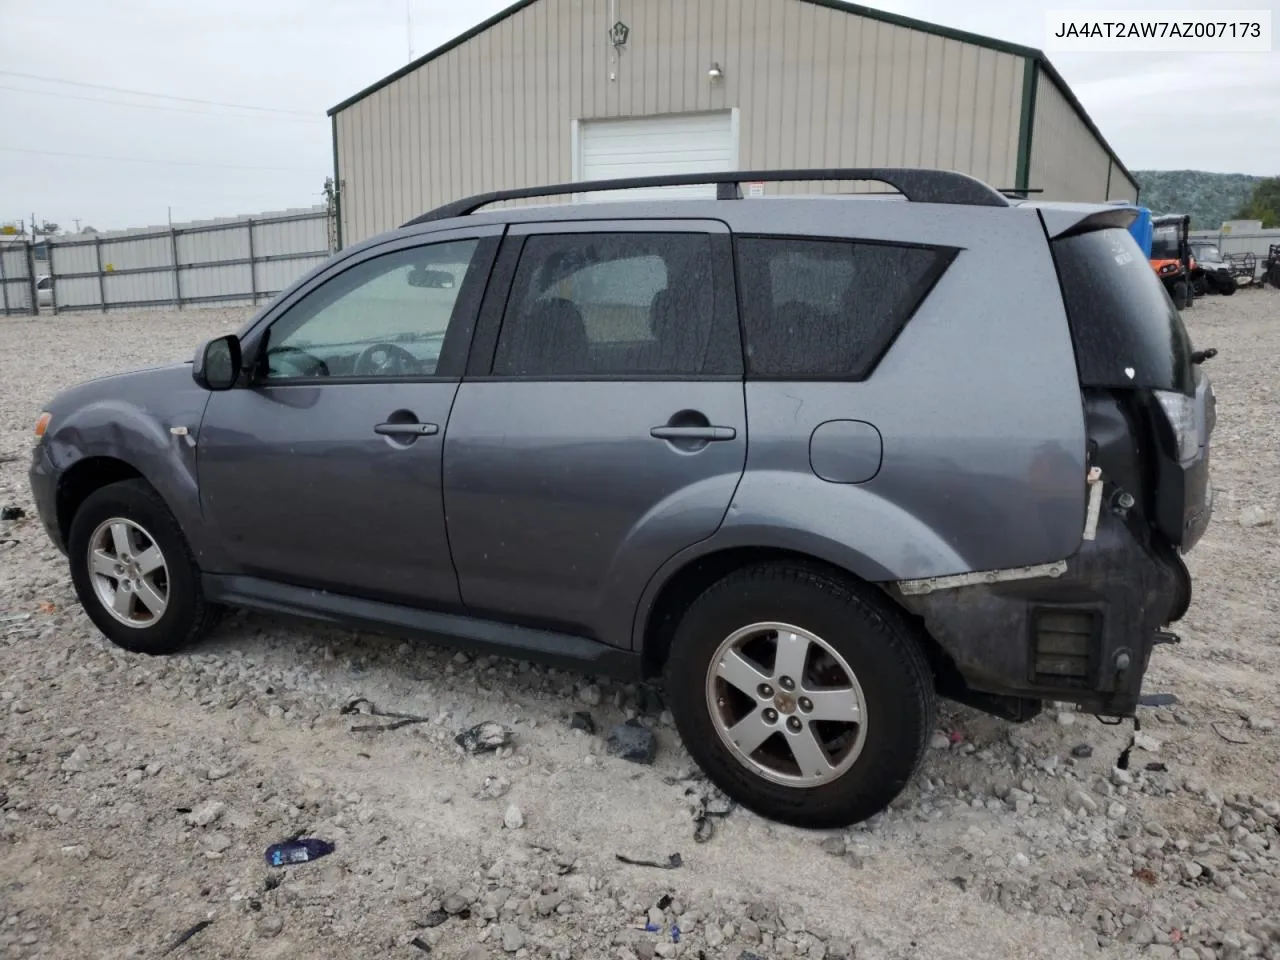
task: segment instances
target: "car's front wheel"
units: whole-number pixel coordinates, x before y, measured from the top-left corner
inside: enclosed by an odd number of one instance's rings
[[[932,729],[935,707],[932,677],[918,639],[905,617],[870,587],[815,567],[793,563],[769,563],[742,569],[715,584],[693,603],[678,626],[666,670],[667,695],[684,743],[696,761],[726,794],[763,816],[803,827],[830,828],[861,821],[884,809],[905,787],[920,763]]]
[[[131,651],[152,654],[170,654],[203,636],[213,619],[214,610],[204,599],[199,572],[179,524],[155,490],[139,479],[105,485],[85,499],[72,519],[68,539],[68,552],[73,585],[85,612],[101,632],[115,644]]]

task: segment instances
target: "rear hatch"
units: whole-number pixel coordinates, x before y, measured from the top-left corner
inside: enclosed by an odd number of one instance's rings
[[[1200,539],[1210,519],[1212,498],[1209,476],[1209,443],[1216,416],[1212,386],[1202,370],[1179,312],[1127,228],[1132,211],[1112,211],[1084,218],[1055,235],[1051,228],[1052,218],[1043,214],[1060,280],[1082,388],[1122,395],[1139,433],[1134,438],[1146,469],[1144,515],[1172,545],[1186,552]]]

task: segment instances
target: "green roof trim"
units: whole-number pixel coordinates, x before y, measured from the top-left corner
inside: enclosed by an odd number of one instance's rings
[[[333,147],[333,179],[334,201],[335,235],[337,249],[341,250],[343,246],[341,201],[342,183],[339,168],[338,134],[337,125],[338,119],[336,114],[330,113],[331,119]]]
[[[1138,190],[1139,185],[1101,133],[1066,83],[1041,50],[889,12],[842,0],[795,0],[803,2],[1024,58],[1035,62],[1037,73],[1042,72],[1056,85],[1116,165]],[[332,116],[486,31],[500,22],[530,6],[539,0],[518,0],[488,19],[362,90],[328,110],[327,115]],[[1022,122],[1025,127],[1028,113],[1025,105],[1026,87],[1024,73],[1024,105]],[[1022,163],[1022,140],[1020,128],[1019,164]],[[1028,184],[1018,183],[1019,188]]]
[[[1033,57],[1026,57],[1024,61],[1023,84],[1015,185],[1020,190],[1026,190],[1029,186],[1031,151],[1034,127],[1035,107],[1038,82],[1038,61]]]

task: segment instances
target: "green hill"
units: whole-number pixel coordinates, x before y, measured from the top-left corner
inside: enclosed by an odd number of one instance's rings
[[[1233,219],[1235,215],[1250,199],[1256,185],[1263,177],[1240,174],[1222,174],[1189,170],[1173,171],[1133,171],[1141,187],[1140,202],[1151,209],[1153,214],[1176,213],[1191,213],[1193,229],[1216,229],[1226,220]]]

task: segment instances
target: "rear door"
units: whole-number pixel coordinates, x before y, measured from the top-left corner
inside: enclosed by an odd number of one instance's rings
[[[635,603],[649,578],[674,553],[712,534],[719,527],[745,465],[747,437],[740,348],[727,226],[712,220],[525,224],[511,227],[495,267],[467,373],[455,400],[445,444],[444,483],[447,528],[464,604],[473,613],[576,633],[628,647]]]

